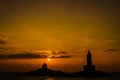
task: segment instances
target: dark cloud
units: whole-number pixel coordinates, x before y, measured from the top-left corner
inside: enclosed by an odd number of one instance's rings
[[[4,37],[5,36],[0,34],[0,45],[6,45],[7,43],[7,42],[4,38]]]
[[[57,53],[59,54],[69,54],[65,51],[61,51],[59,52]]]
[[[54,51],[52,52],[54,55],[61,54],[67,54],[69,53],[65,51],[61,51],[55,52]]]
[[[41,59],[45,58],[43,59],[51,57],[49,58],[70,58],[71,56],[67,54],[56,54],[58,53],[54,54],[49,54],[51,55],[47,54],[40,53],[38,54],[30,52],[24,52],[11,54],[12,52],[13,51],[7,53],[10,53],[8,54],[0,54],[0,59],[37,59],[41,58],[39,59],[43,58]],[[3,47],[3,49],[4,49],[4,48]]]
[[[48,55],[40,55],[32,53],[20,53],[16,54],[11,54],[7,55],[3,54],[0,54],[0,59],[35,59],[44,58],[48,58]],[[70,58],[72,56],[68,55],[53,55],[49,58]]]
[[[0,40],[0,45],[3,45],[7,44],[6,41],[5,41],[1,39]]]
[[[15,53],[16,51],[15,46],[14,45],[9,43],[9,42],[6,38],[6,36],[0,34],[0,53],[5,53],[3,54],[10,53]]]
[[[6,54],[7,53],[11,53],[11,50],[13,54],[16,50],[13,48],[12,44],[9,44],[9,41],[8,41],[6,36],[1,34],[0,35],[0,55],[2,53]]]
[[[104,50],[104,52],[116,52],[120,51],[120,49],[106,49],[108,50]]]
[[[54,52],[53,50],[51,57],[52,58],[67,58],[71,57],[68,52],[64,51],[58,51]]]
[[[43,58],[47,58],[47,56],[45,55],[41,55],[30,53],[20,53],[18,54],[11,54],[7,55],[3,54],[0,54],[0,59],[34,59]]]
[[[50,58],[70,58],[72,56],[68,55],[63,55],[59,56],[53,56]]]

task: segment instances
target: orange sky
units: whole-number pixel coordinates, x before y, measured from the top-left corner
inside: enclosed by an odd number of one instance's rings
[[[118,67],[120,66],[119,60],[120,54],[120,31],[119,33],[120,27],[119,23],[120,19],[119,0],[108,0],[110,1],[104,0],[60,0],[17,0],[7,0],[5,1],[1,1],[0,4],[0,59],[0,66],[5,68],[1,71],[12,70],[12,69],[7,68],[13,64],[12,68],[13,67],[18,67],[22,70],[23,70],[27,69],[27,64],[32,65],[29,69],[32,69],[36,67],[41,65],[44,61],[43,58],[52,58],[55,60],[49,62],[49,66],[52,68],[61,69],[63,70],[68,68],[65,67],[67,63],[68,65],[71,61],[73,62],[69,65],[73,65],[75,67],[69,67],[71,68],[66,71],[74,71],[74,69],[79,70],[79,66],[81,71],[83,64],[85,64],[85,56],[88,50],[92,50],[91,51],[93,55],[94,63],[99,67],[97,68],[102,69],[108,71],[116,71],[120,70]],[[63,59],[67,59],[65,63],[61,63]],[[25,62],[24,61],[25,57],[29,61]],[[40,65],[39,61],[34,58],[40,58]],[[16,71],[18,69],[13,68],[13,71]],[[80,61],[79,65],[75,62]],[[21,68],[21,66],[23,67],[24,66],[25,68]],[[9,65],[8,67],[5,65]],[[23,63],[20,62],[22,61]]]

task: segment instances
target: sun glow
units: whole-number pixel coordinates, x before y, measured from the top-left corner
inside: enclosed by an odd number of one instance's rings
[[[49,61],[50,61],[50,58],[46,59]]]

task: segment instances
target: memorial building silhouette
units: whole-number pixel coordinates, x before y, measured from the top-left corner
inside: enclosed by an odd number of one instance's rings
[[[92,64],[92,56],[90,52],[91,51],[88,51],[87,58],[87,65],[84,65],[84,72],[91,73],[91,72],[95,72],[96,71],[95,67],[96,66]]]

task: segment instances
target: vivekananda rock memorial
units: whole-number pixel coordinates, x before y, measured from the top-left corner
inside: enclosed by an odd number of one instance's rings
[[[70,73],[59,71],[52,70],[48,68],[46,63],[43,64],[42,67],[36,70],[30,71],[22,74],[18,74],[20,75],[35,76],[53,76],[58,77],[56,76],[61,77],[107,77],[111,76],[106,73],[102,71],[97,71],[95,65],[92,64],[92,56],[90,52],[91,51],[88,51],[87,56],[87,63],[88,64],[84,65],[84,70],[83,71],[73,72],[75,73]]]

